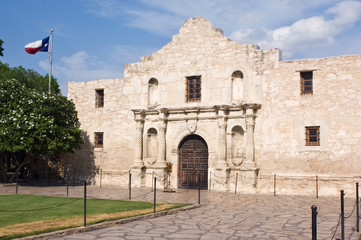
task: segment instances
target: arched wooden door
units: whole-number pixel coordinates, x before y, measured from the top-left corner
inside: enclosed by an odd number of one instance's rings
[[[208,189],[208,148],[206,143],[203,138],[197,135],[189,135],[182,141],[179,147],[179,175],[180,179],[179,183],[179,187],[184,188],[198,188],[198,177],[200,182],[200,187],[203,189]]]

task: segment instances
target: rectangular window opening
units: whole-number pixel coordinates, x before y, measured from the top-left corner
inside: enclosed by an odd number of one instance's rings
[[[189,76],[191,77],[186,77],[186,101],[189,102],[197,102],[201,101],[201,76]]]
[[[103,132],[96,132],[95,135],[95,147],[98,148],[103,148],[103,140],[104,142],[103,136]]]
[[[104,89],[97,89],[96,91],[95,89],[96,95],[96,107],[99,108],[104,107]]]
[[[309,127],[305,127],[305,132],[306,140],[305,138],[306,144],[306,146],[320,146],[320,127],[318,126],[307,126]]]
[[[300,72],[301,84],[301,95],[312,95],[313,93],[313,71],[308,71],[306,72]]]

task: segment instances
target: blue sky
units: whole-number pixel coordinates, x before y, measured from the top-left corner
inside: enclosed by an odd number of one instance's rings
[[[190,17],[201,16],[207,18],[217,28],[221,28],[226,36],[235,41],[242,43],[258,44],[262,49],[279,48],[283,51],[283,60],[326,57],[342,55],[361,54],[361,1],[313,0],[150,0],[0,0],[0,37],[4,42],[4,57],[0,57],[0,61],[7,63],[12,67],[21,65],[34,70],[44,75],[49,71],[49,58],[47,53],[27,54],[24,49],[25,44],[44,38],[50,34],[50,30],[54,28],[53,74],[58,80],[62,93],[66,95],[66,82],[71,81],[85,81],[109,78],[121,78],[123,74],[123,64],[138,62],[140,57],[154,53],[171,40],[172,35],[177,34],[182,24]]]

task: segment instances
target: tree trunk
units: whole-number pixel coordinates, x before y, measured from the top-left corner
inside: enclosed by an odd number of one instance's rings
[[[31,157],[27,157],[25,156],[23,160],[16,169],[15,173],[14,174],[9,180],[9,182],[15,181],[14,180],[15,178],[21,170],[31,159]]]
[[[6,155],[3,153],[1,153],[0,158],[0,169],[2,173],[3,177],[3,181],[6,182],[7,180],[7,165],[5,163]]]

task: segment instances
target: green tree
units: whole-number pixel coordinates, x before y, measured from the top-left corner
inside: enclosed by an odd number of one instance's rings
[[[0,39],[0,56],[4,56],[3,55],[4,48],[2,47],[3,41],[4,40]]]
[[[42,154],[51,154],[58,155],[62,153],[70,152],[79,147],[82,142],[80,126],[74,104],[63,96],[59,94],[49,94],[29,88],[17,79],[6,79],[0,78],[0,102],[2,103],[0,107],[0,152],[15,159],[15,175],[30,161],[32,156]]]
[[[0,60],[0,79],[6,80],[9,79],[15,79],[26,86],[26,88],[32,89],[36,90],[40,92],[48,92],[49,84],[49,75],[43,76],[31,69],[26,69],[21,66],[12,68],[10,68],[8,64],[2,63]],[[59,86],[56,79],[52,77],[51,84],[51,93],[54,94],[59,94],[60,92]]]

